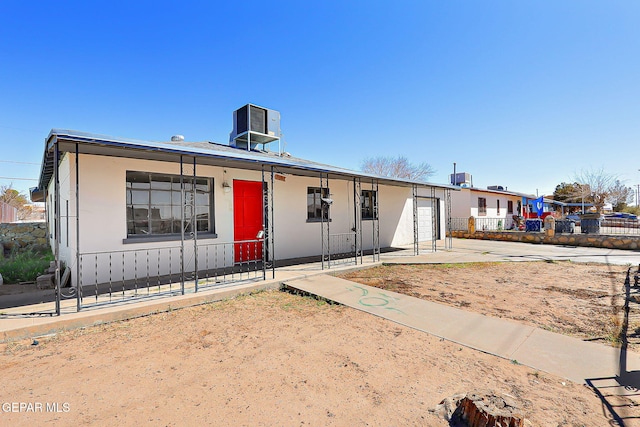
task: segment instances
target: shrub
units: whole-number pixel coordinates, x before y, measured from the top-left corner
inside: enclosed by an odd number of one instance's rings
[[[43,274],[49,266],[50,262],[54,260],[52,252],[42,253],[31,251],[14,252],[6,259],[0,257],[0,275],[2,275],[4,283],[7,284],[23,282],[31,282],[36,280],[37,276]]]

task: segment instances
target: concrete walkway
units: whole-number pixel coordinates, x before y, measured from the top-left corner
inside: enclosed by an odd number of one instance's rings
[[[532,368],[557,375],[578,383],[601,379],[599,385],[603,385],[602,381],[610,379],[609,386],[618,388],[618,394],[637,395],[638,391],[626,390],[623,385],[634,386],[634,384],[622,384],[614,379],[619,376],[621,353],[619,349],[554,333],[513,321],[491,317],[420,299],[326,275],[319,275],[302,279],[285,281],[289,287],[339,303],[445,339],[459,344],[526,365]],[[635,372],[640,372],[640,354],[625,352],[626,371],[622,375],[627,379],[633,377]],[[640,384],[636,382],[635,387],[640,389]]]
[[[506,262],[551,260],[562,261],[603,263],[619,265],[631,265],[638,266],[640,262],[640,251],[569,246],[549,245],[497,241],[466,239],[453,239],[453,249],[444,249],[444,242],[438,242],[437,251],[433,253],[425,251],[420,256],[406,256],[408,252],[382,254],[381,259],[385,264],[436,263],[484,262]]]

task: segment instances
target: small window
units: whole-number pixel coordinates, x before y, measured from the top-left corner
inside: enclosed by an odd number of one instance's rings
[[[497,214],[498,215],[500,215],[500,200],[497,200],[496,208]]]
[[[509,200],[507,203],[507,213],[509,214],[513,214],[513,201]]]
[[[328,211],[328,205],[322,203],[322,199],[329,199],[329,188],[308,187],[307,196],[307,221],[314,221],[329,220]]]
[[[486,198],[480,197],[478,199],[478,215],[481,216],[486,216],[487,212],[487,209]]]
[[[377,202],[377,191],[371,190],[361,190],[361,213],[362,219],[378,219]]]

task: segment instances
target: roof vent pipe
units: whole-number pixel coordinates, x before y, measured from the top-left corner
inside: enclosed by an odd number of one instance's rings
[[[174,142],[181,142],[185,139],[183,135],[175,135],[171,137],[171,141]]]

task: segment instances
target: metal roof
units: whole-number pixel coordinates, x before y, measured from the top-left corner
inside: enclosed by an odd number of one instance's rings
[[[460,190],[457,186],[385,177],[347,169],[268,151],[243,149],[212,142],[192,142],[178,141],[162,142],[131,139],[60,129],[52,129],[45,142],[45,149],[39,184],[39,190],[45,189],[53,176],[54,148],[57,143],[60,152],[75,152],[77,148],[79,153],[175,162],[180,162],[180,155],[195,159],[197,164],[219,166],[242,169],[259,170],[264,166],[273,166],[276,172],[305,176],[316,177],[321,173],[330,174],[332,178],[352,179],[356,178],[376,180],[380,183],[398,186],[410,186],[414,185]]]
[[[531,194],[517,192],[505,190],[496,190],[483,188],[473,187],[463,187],[457,186],[458,188],[467,189],[473,191],[489,193],[507,195],[522,197],[529,199],[533,199],[538,198]]]
[[[551,198],[545,197],[544,196],[543,201],[543,202],[549,204],[554,204],[563,207],[578,207],[582,206],[589,207],[593,206],[593,203],[584,202],[565,202],[557,201]]]

